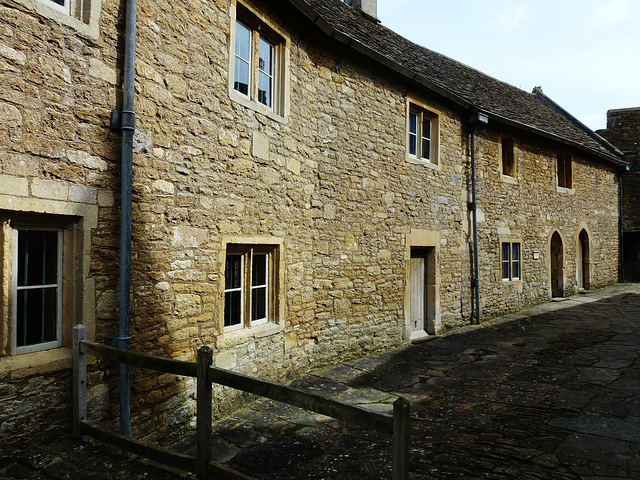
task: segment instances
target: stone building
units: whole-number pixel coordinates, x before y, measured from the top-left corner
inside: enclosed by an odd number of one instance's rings
[[[560,296],[618,281],[618,169],[622,162],[620,152],[578,122],[537,88],[530,94],[404,39],[378,22],[375,1],[285,0],[154,1],[138,0],[135,99],[136,122],[133,150],[131,349],[191,361],[200,345],[212,345],[217,366],[281,381],[310,368],[397,345]],[[27,440],[31,432],[52,436],[68,426],[70,395],[70,334],[73,324],[86,324],[90,338],[101,343],[118,333],[121,134],[110,131],[112,110],[122,110],[124,2],[108,0],[0,0],[0,291],[0,442],[7,445]],[[184,425],[193,413],[192,382],[135,370],[132,374],[134,435],[147,435],[165,425]],[[108,418],[118,411],[114,368],[99,362],[92,365],[89,381],[92,416]],[[218,406],[231,394],[220,390]]]
[[[630,165],[621,178],[622,238],[623,264],[624,281],[640,281],[640,150],[639,146],[640,140],[640,108],[611,109],[607,113],[607,128],[597,132],[624,152],[624,160]]]

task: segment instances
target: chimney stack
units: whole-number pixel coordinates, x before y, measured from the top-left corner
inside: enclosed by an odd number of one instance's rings
[[[377,0],[342,0],[347,4],[352,6],[362,11],[362,12],[376,20],[377,20]]]

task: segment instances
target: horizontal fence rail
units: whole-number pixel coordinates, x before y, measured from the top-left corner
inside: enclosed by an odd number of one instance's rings
[[[78,324],[73,330],[73,431],[76,436],[89,435],[104,442],[145,457],[189,471],[196,472],[197,479],[204,480],[210,473],[220,480],[252,478],[211,461],[212,401],[212,382],[264,397],[379,431],[393,436],[393,480],[408,480],[409,450],[409,424],[410,406],[408,401],[401,397],[393,403],[393,415],[371,411],[357,406],[346,404],[295,388],[258,379],[215,367],[211,348],[205,346],[198,349],[197,362],[185,362],[111,347],[86,340],[86,328]],[[196,395],[196,456],[183,455],[111,432],[87,421],[86,354],[119,363],[197,379]]]

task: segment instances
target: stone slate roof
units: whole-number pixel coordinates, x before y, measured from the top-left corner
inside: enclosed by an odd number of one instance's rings
[[[487,113],[491,121],[496,121],[535,133],[575,147],[616,163],[623,163],[621,152],[576,119],[537,89],[529,93],[492,77],[443,55],[413,43],[354,8],[348,6],[339,0],[288,0],[327,34],[339,41],[457,103],[470,111]]]

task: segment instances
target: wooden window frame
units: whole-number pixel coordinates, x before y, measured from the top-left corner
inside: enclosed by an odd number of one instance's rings
[[[225,332],[246,328],[249,328],[268,323],[277,323],[276,307],[277,277],[277,247],[269,245],[255,245],[229,244],[225,254],[224,292],[223,327]],[[227,288],[226,282],[228,274],[226,260],[231,256],[241,256],[241,275],[239,287]],[[239,291],[241,296],[240,306],[240,321],[226,326],[227,312],[227,293],[235,292]],[[255,266],[254,259],[258,256],[266,256],[266,272],[264,281],[259,284],[254,284],[254,270]],[[254,309],[255,292],[263,287],[266,291],[264,308],[265,316],[253,319]]]
[[[518,281],[522,279],[522,244],[518,241],[505,241],[500,243],[501,274],[503,282],[512,281]],[[514,247],[517,246],[517,259],[514,253]],[[515,270],[514,266],[517,266],[517,275],[513,275]],[[505,251],[505,246],[508,249]]]
[[[516,178],[517,168],[517,158],[516,154],[515,141],[514,137],[504,135],[500,135],[500,167],[501,175],[504,177]]]
[[[63,230],[59,227],[13,226],[12,261],[12,289],[11,350],[16,355],[62,347],[63,326],[62,321],[63,281]],[[18,303],[19,293],[23,291],[44,290],[55,290],[55,339],[22,345],[17,345],[18,335],[18,315],[19,307]],[[28,231],[39,232],[56,232],[57,241],[56,248],[56,280],[54,284],[26,285],[19,285],[19,271],[24,268],[19,255],[19,236],[24,232]],[[27,326],[25,321],[25,338]],[[27,255],[27,263],[29,255]]]
[[[558,187],[570,190],[573,189],[573,156],[566,152],[558,152],[556,160],[556,179]]]
[[[407,161],[418,164],[438,166],[440,162],[439,155],[439,135],[440,127],[439,123],[440,113],[424,105],[412,100],[408,100],[407,104],[406,121],[406,149]],[[425,156],[425,142],[430,143]],[[425,126],[428,126],[428,135],[425,135]]]

